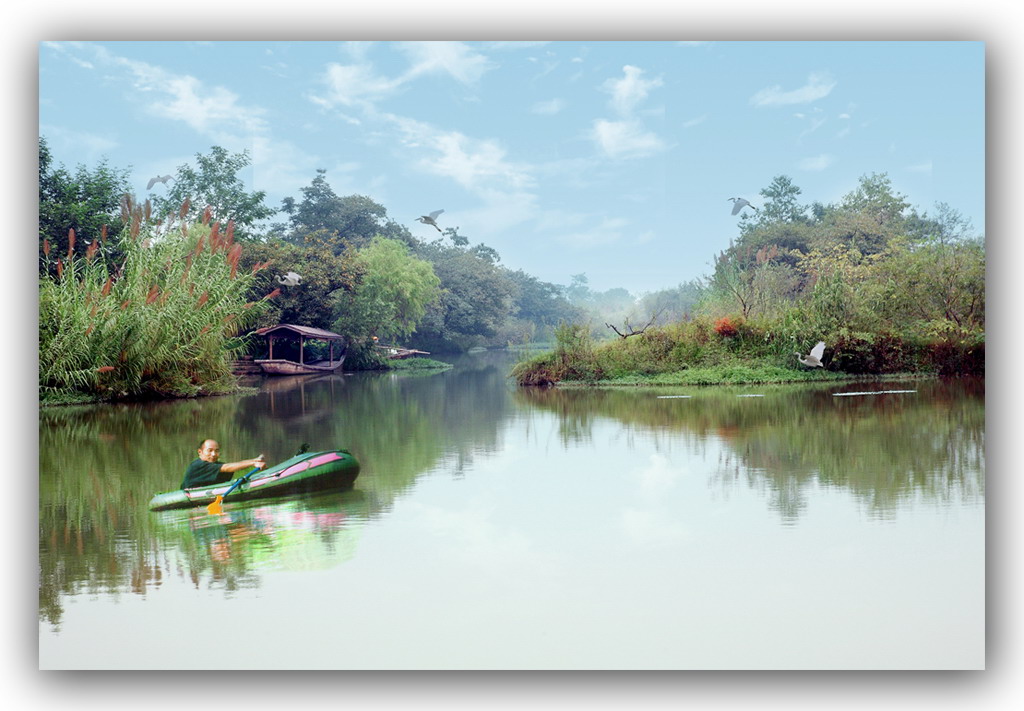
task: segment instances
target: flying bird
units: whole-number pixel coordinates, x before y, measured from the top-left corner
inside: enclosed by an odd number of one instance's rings
[[[740,212],[742,208],[748,206],[756,210],[758,209],[746,200],[747,199],[734,197],[728,199],[734,202],[731,214],[735,215]]]
[[[799,352],[795,353],[799,362],[805,365],[813,367],[823,367],[821,360],[825,348],[825,344],[823,341],[819,341],[811,350],[811,351],[806,358],[802,358]]]
[[[429,215],[419,217],[416,221],[433,226],[440,232],[444,233],[438,226],[435,221],[438,216],[444,212],[444,209],[431,212]]]
[[[173,179],[171,175],[160,176],[152,177],[149,181],[147,185],[147,190],[151,190],[156,183],[158,182],[162,183],[166,185],[167,181]]]
[[[302,277],[297,273],[293,271],[288,271],[284,277],[278,275],[276,278],[278,283],[288,286],[295,286],[300,284]]]

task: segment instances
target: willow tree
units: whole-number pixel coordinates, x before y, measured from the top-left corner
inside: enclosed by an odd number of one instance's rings
[[[402,242],[377,236],[366,246],[356,251],[353,260],[360,276],[355,285],[349,290],[338,294],[334,330],[357,341],[363,341],[375,335],[381,338],[404,338],[413,333],[426,312],[428,306],[438,298],[440,281],[430,263],[414,256]]]

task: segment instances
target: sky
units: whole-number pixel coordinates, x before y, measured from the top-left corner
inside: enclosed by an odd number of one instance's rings
[[[837,202],[866,175],[883,172],[917,209],[934,212],[936,202],[948,203],[984,232],[984,42],[474,41],[352,42],[173,41],[41,42],[39,46],[39,128],[59,164],[130,168],[136,196],[159,195],[166,185],[145,189],[150,177],[171,173],[217,144],[233,152],[248,151],[253,165],[239,174],[248,189],[266,191],[268,206],[279,208],[284,197],[299,198],[321,168],[337,195],[368,195],[420,238],[434,239],[438,232],[414,218],[443,208],[438,224],[498,250],[504,265],[564,286],[581,273],[598,292],[621,286],[637,296],[706,276],[714,256],[739,234],[730,196],[761,205],[761,192],[778,174],[791,177],[805,202]]]

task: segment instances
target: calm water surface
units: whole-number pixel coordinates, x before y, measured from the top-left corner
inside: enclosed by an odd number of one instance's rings
[[[506,377],[512,358],[504,353],[460,357],[452,371],[427,375],[362,374],[261,380],[258,395],[144,405],[62,408],[43,410],[40,425],[40,668],[57,669],[972,669],[984,668],[984,381],[719,388],[517,390]],[[228,505],[219,517],[199,510],[150,513],[146,503],[155,492],[174,489],[203,436],[220,440],[224,462],[265,453],[271,463],[289,457],[305,441],[317,449],[347,447],[362,461],[362,471],[352,491]]]

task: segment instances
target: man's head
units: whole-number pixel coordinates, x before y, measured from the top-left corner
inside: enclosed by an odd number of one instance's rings
[[[214,462],[218,461],[220,450],[219,444],[215,440],[209,439],[205,439],[200,445],[198,450],[199,458],[204,461],[210,462]]]

